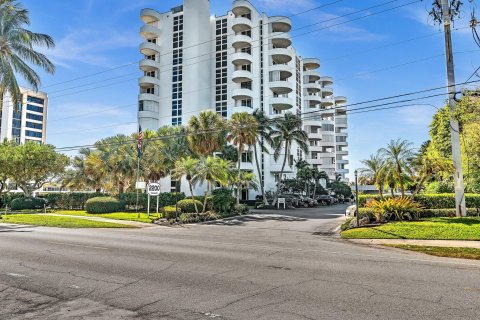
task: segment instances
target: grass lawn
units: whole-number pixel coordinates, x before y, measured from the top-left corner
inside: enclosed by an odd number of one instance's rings
[[[20,224],[51,227],[72,228],[132,228],[132,226],[122,224],[107,222],[94,221],[83,219],[68,217],[50,216],[31,214],[16,214],[12,215],[2,215],[2,220],[1,218],[0,223],[5,223]]]
[[[406,250],[414,251],[436,256],[445,257],[456,258],[471,259],[480,260],[480,249],[476,248],[452,247],[442,247],[428,246],[406,245],[384,245],[386,246],[398,248]]]
[[[430,218],[419,221],[407,222],[409,221],[395,222],[391,222],[380,226],[374,227],[357,228],[344,231],[341,234],[342,238],[349,239],[414,239],[437,240],[480,240],[480,218]]]
[[[59,211],[52,211],[51,213],[57,214],[70,215],[80,216],[99,217],[112,219],[119,220],[134,221],[146,223],[152,223],[157,217],[155,212],[148,217],[146,213],[141,213],[139,219],[137,213],[127,212],[121,212],[105,214],[90,214],[85,211],[69,210],[61,210]]]

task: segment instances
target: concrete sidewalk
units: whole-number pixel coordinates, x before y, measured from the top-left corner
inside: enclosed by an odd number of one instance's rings
[[[480,249],[480,241],[473,241],[451,240],[425,240],[403,239],[349,239],[345,241],[354,243],[372,245],[380,245],[391,244],[398,245],[396,244],[405,245],[429,246],[442,247],[455,247],[476,248]]]

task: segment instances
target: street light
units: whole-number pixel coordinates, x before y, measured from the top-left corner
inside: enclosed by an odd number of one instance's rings
[[[359,227],[359,212],[358,195],[358,170],[356,170],[354,171],[355,179],[355,192],[356,194],[355,198],[356,204],[355,212],[357,221],[357,227]]]

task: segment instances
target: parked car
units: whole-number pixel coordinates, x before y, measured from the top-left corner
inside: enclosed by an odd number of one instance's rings
[[[331,196],[327,195],[319,195],[316,200],[317,200],[318,203],[325,205],[329,205],[333,204],[333,201]]]

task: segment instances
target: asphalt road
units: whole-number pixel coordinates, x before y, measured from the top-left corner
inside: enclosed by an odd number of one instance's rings
[[[172,228],[154,227],[136,230],[72,230],[36,227],[0,226],[0,319],[96,319],[392,319],[480,319],[480,263],[476,261],[438,258],[415,253],[356,245],[331,236],[330,231],[337,226],[344,206],[323,208],[281,212],[285,215],[256,215],[221,223]]]

